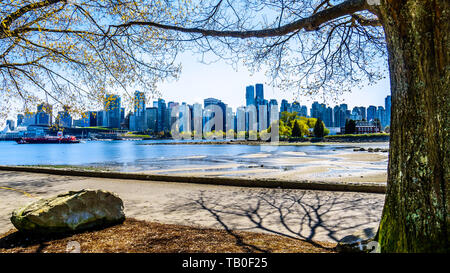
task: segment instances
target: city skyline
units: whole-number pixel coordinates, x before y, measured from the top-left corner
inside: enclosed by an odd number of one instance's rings
[[[182,102],[165,101],[162,97],[150,104],[151,99],[146,99],[145,94],[137,90],[134,93],[134,105],[133,110],[126,111],[121,104],[121,97],[113,94],[106,94],[104,98],[103,110],[97,111],[87,110],[80,119],[75,119],[71,116],[69,107],[64,107],[64,111],[58,111],[53,124],[52,119],[54,115],[52,105],[43,103],[37,106],[37,112],[17,115],[17,123],[12,120],[7,120],[7,127],[14,131],[15,124],[22,126],[45,125],[49,126],[57,124],[65,128],[88,127],[101,127],[123,129],[131,131],[169,132],[173,129],[172,125],[177,124],[180,132],[198,130],[194,128],[196,116],[201,119],[201,130],[205,130],[211,119],[216,119],[208,130],[239,130],[240,126],[246,131],[255,130],[259,131],[267,129],[272,121],[280,119],[282,112],[297,113],[298,116],[309,117],[321,119],[326,127],[343,128],[346,124],[346,120],[373,121],[378,119],[382,129],[390,124],[390,116],[391,100],[389,94],[384,100],[384,106],[356,106],[352,108],[344,103],[333,107],[314,101],[309,111],[307,106],[295,101],[291,103],[283,98],[280,103],[275,99],[264,97],[264,84],[256,83],[245,87],[245,106],[241,106],[234,109],[219,99],[210,97],[203,99],[203,110],[201,104],[195,102],[193,105]],[[153,107],[146,107],[146,102],[150,105]],[[215,128],[220,123],[219,129]],[[217,117],[221,118],[217,122]]]
[[[313,96],[296,94],[295,90],[283,91],[267,83],[271,80],[265,75],[264,70],[251,74],[245,66],[238,64],[236,66],[236,70],[229,64],[222,60],[211,63],[202,63],[198,61],[196,57],[189,54],[183,54],[176,60],[183,64],[183,71],[178,80],[160,84],[159,88],[162,92],[163,97],[168,101],[183,101],[189,104],[200,103],[207,97],[212,97],[217,98],[225,102],[234,109],[241,106],[245,106],[245,92],[242,92],[242,88],[256,83],[260,83],[264,84],[264,92],[266,98],[277,98],[277,100],[286,99],[289,101],[298,100],[303,105],[307,105],[309,109],[314,101],[324,102],[320,96]],[[352,108],[355,106],[384,105],[384,98],[390,94],[390,82],[388,76],[386,78],[374,83],[365,82],[362,88],[355,86],[350,93],[345,93],[340,95],[341,101],[335,103],[328,99],[325,103],[333,106],[336,104],[346,103]],[[190,92],[180,92],[180,90],[187,90]]]

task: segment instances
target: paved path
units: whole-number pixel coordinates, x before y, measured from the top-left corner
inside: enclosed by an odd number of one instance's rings
[[[77,190],[85,188],[110,190],[118,194],[124,200],[126,216],[134,218],[165,223],[190,225],[206,227],[235,229],[269,233],[310,240],[335,242],[356,231],[368,228],[377,229],[384,202],[384,195],[378,194],[318,191],[251,188],[180,183],[76,177],[19,172],[0,171],[0,233],[7,231],[13,227],[9,220],[12,210],[28,203],[40,197],[46,197],[71,190]]]

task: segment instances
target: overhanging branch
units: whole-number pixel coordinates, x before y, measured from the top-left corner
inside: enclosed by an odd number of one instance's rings
[[[347,15],[351,15],[359,11],[368,10],[369,7],[366,0],[348,0],[340,4],[316,13],[307,18],[303,18],[280,27],[268,29],[241,31],[227,31],[211,30],[199,28],[188,28],[172,25],[167,25],[154,22],[138,21],[133,21],[122,24],[109,26],[108,34],[111,28],[125,28],[135,26],[148,26],[168,30],[172,30],[184,33],[202,34],[204,36],[228,37],[241,38],[260,38],[281,36],[300,30],[313,31],[320,27],[320,25],[330,21]]]

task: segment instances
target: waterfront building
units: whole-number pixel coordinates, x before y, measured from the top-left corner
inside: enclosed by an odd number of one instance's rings
[[[348,110],[347,111],[347,106],[346,104],[342,104],[338,106],[335,106],[333,109],[334,118],[333,121],[333,126],[336,127],[344,127],[345,125],[346,119],[350,118],[350,114]]]
[[[290,112],[290,107],[291,109],[290,103],[287,103],[289,102],[285,99],[284,98],[281,102],[280,109],[281,114],[283,112]]]
[[[10,129],[8,130],[14,131],[15,129],[15,124],[14,120],[6,120],[6,126]]]
[[[104,106],[105,112],[106,110],[107,122],[107,126],[105,127],[120,129],[121,125],[121,99],[118,95],[108,94],[105,97]]]
[[[71,128],[72,126],[72,117],[69,112],[70,108],[69,106],[63,106],[63,111],[58,112],[58,115],[56,119],[58,125],[61,127],[67,128]]]
[[[157,120],[158,108],[156,107],[148,107],[147,106],[146,111],[147,127],[149,131],[153,133],[157,132]]]
[[[391,97],[389,94],[385,99],[385,104],[386,118],[385,123],[386,121],[386,125],[390,125],[391,119]]]
[[[366,111],[366,107],[360,106],[359,108],[358,106],[359,112],[360,116],[361,114],[361,119],[367,120]]]
[[[381,124],[382,129],[383,128],[387,125],[386,122],[386,112],[383,106],[378,106],[377,113],[377,117],[379,120]]]
[[[246,89],[246,106],[252,105],[256,105],[255,98],[255,91],[254,86],[247,86]]]
[[[257,106],[258,104],[262,104],[264,99],[264,89],[263,84],[259,83],[258,82],[255,86],[256,93],[255,98]]]
[[[43,125],[50,126],[52,123],[52,107],[50,104],[46,103],[42,103],[37,106],[37,111],[35,117],[36,119],[34,124],[39,125]]]
[[[300,115],[301,110],[301,106],[300,103],[298,101],[294,101],[292,104],[289,112],[294,113],[292,112],[296,112],[299,117]]]
[[[189,106],[188,106],[184,101],[180,107],[179,105],[179,118],[178,116],[179,122],[179,132],[191,132],[191,115]]]
[[[221,113],[217,113],[222,115],[222,122],[221,126],[223,132],[226,128],[226,111],[227,105],[220,100],[219,99],[211,98],[206,98],[208,99],[204,99],[204,107],[205,109],[209,108],[212,109],[212,112],[207,112],[207,117],[206,122],[207,122],[211,119],[216,117],[216,113],[220,110]],[[211,129],[212,130],[216,130],[215,123],[214,124]],[[220,122],[220,118],[219,120],[218,118],[216,122]],[[216,106],[218,107],[213,107]]]
[[[357,123],[356,124],[355,129],[356,127],[355,133],[357,134],[361,134],[376,133],[380,132],[380,131],[377,125],[372,121],[364,121],[359,120],[355,122]]]
[[[376,120],[374,119],[377,118],[377,110],[376,106],[370,105],[367,109],[367,119],[365,120],[370,121]]]
[[[22,126],[23,118],[24,120],[24,115],[22,114],[18,114],[17,117],[17,127]]]
[[[133,105],[134,103],[134,122],[133,127],[135,130],[132,131],[145,131],[147,128],[146,108],[145,105],[145,95],[144,93],[139,91],[135,91],[134,96]]]
[[[194,103],[192,107],[192,121],[191,126],[192,130],[194,133],[194,139],[201,139],[203,135],[203,116],[202,105],[199,103]]]
[[[102,110],[103,111],[97,111],[97,126],[102,127],[109,127],[108,124],[108,120],[106,111]]]
[[[36,114],[33,112],[27,112],[29,113],[25,113],[23,119],[21,123],[21,126],[25,126],[26,127],[31,126],[36,124]]]
[[[362,120],[362,114],[361,116],[360,111],[358,107],[354,107],[352,110],[351,114],[350,119],[355,120]]]
[[[98,123],[97,121],[98,121],[97,111],[90,111],[88,112],[89,114],[89,126],[92,127],[96,127]]]
[[[333,109],[330,107],[328,107],[324,110],[323,115],[323,119],[322,119],[326,127],[332,127],[334,126],[333,119]]]
[[[157,128],[158,132],[167,132],[169,129],[169,123],[167,117],[168,110],[166,105],[165,100],[160,98],[157,102]]]

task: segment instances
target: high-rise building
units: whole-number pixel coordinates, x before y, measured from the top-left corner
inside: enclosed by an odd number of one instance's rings
[[[382,129],[387,125],[386,122],[386,112],[383,106],[378,106],[377,113],[377,117],[380,121],[382,128]]]
[[[179,131],[182,132],[191,132],[191,118],[190,107],[184,101],[180,107],[179,105],[179,118],[178,116],[179,122]]]
[[[50,104],[46,103],[42,103],[37,106],[36,119],[35,124],[38,125],[45,125],[50,126],[52,123],[52,107]]]
[[[300,111],[300,116],[306,117],[308,116],[307,113],[307,107],[306,105],[302,105]]]
[[[377,116],[377,110],[376,106],[370,105],[367,109],[367,121],[374,121]]]
[[[280,112],[289,112],[290,106],[290,105],[286,99],[283,99],[281,102],[280,108]]]
[[[325,119],[324,117],[326,109],[326,105],[322,103],[322,104],[317,103],[319,102],[313,102],[311,109],[311,117],[315,118],[319,118],[323,121]]]
[[[97,126],[102,127],[108,127],[108,123],[107,112],[104,110],[100,111],[97,111]]]
[[[24,117],[22,121],[21,126],[26,126],[26,127],[31,125],[35,125],[36,123],[36,114],[32,112],[28,112],[24,114]]]
[[[207,106],[217,106],[221,109],[222,115],[222,130],[224,131],[226,128],[226,111],[227,105],[220,100],[219,99],[211,98],[206,98],[208,99],[204,99],[204,107],[205,109],[209,107]],[[215,118],[216,113],[213,110],[213,113],[208,112],[207,118],[206,121],[207,123],[211,118]],[[211,129],[212,130],[216,130],[215,126],[213,125]]]
[[[345,125],[346,120],[350,117],[350,111],[347,110],[347,106],[346,104],[342,104],[338,106],[335,106],[333,109],[334,118],[333,121],[333,126],[336,127],[344,127]]]
[[[236,131],[235,124],[235,113],[233,112],[231,107],[226,107],[226,118],[225,125],[226,123],[226,128],[224,128],[224,131],[228,132],[230,130]]]
[[[246,106],[252,105],[256,105],[255,99],[255,95],[254,86],[247,86],[246,89]]]
[[[168,114],[167,107],[165,101],[165,100],[160,98],[157,102],[157,128],[158,132],[164,132],[169,131],[169,123],[167,119],[167,112]]]
[[[350,119],[355,120],[362,120],[362,116],[361,116],[359,107],[354,107],[352,110],[351,114]]]
[[[331,107],[327,107],[324,111],[323,116],[323,121],[326,127],[332,127],[334,126],[333,121],[333,109]]]
[[[15,129],[15,124],[14,120],[6,120],[6,126],[10,129],[8,130],[14,131]]]
[[[90,125],[90,113],[88,112],[84,112],[84,114],[83,112],[80,120],[78,124],[79,127],[89,127]]]
[[[134,96],[134,101],[133,99],[134,105],[134,120],[135,124],[134,125],[134,129],[137,131],[145,131],[147,128],[146,108],[145,105],[145,93],[139,91],[135,91]]]
[[[72,127],[72,118],[69,111],[70,111],[70,107],[68,106],[63,106],[63,111],[58,112],[57,121],[58,125],[62,127],[68,128]]]
[[[146,111],[147,127],[149,131],[153,133],[156,132],[157,132],[157,114],[158,108],[154,107],[148,107],[147,106]]]
[[[246,136],[238,133],[241,132],[246,131],[246,110],[244,106],[243,106],[236,108],[236,121],[237,119],[236,126],[236,131],[238,134],[238,138],[242,138]]]
[[[23,118],[24,120],[24,115],[22,114],[18,114],[17,117],[17,127],[22,126]]]
[[[192,130],[194,133],[194,138],[196,139],[200,139],[202,138],[203,128],[203,114],[202,105],[199,103],[194,103],[192,107],[192,121],[191,126]]]
[[[385,103],[386,119],[386,125],[390,125],[391,119],[391,97],[389,94],[385,99]]]
[[[366,107],[360,106],[359,108],[358,106],[359,112],[360,116],[361,114],[361,119],[367,120],[365,119],[367,119],[366,112]]]
[[[301,108],[301,106],[299,102],[298,101],[294,101],[291,106],[290,112],[295,112],[299,115],[297,116],[300,116]]]
[[[98,120],[97,111],[91,111],[87,112],[89,113],[89,125],[90,127],[94,127],[98,126]]]
[[[257,83],[255,86],[256,93],[255,97],[257,104],[259,99],[261,101],[264,100],[264,89],[263,84]]]
[[[121,98],[117,95],[109,94],[105,95],[104,108],[106,112],[107,123],[107,127],[119,129],[121,125]]]

